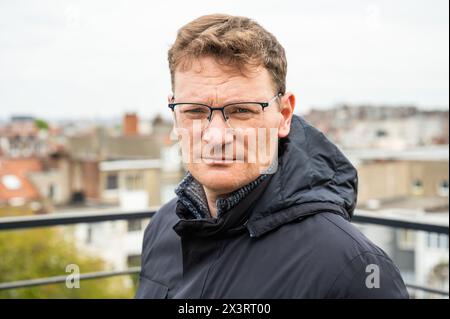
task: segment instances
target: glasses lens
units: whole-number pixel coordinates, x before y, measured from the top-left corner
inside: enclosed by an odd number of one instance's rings
[[[209,108],[205,106],[193,104],[179,104],[181,105],[176,105],[174,111],[176,120],[178,125],[187,128],[192,126],[195,121],[208,121],[208,119],[210,112]]]
[[[261,120],[262,113],[263,111],[261,105],[257,104],[247,103],[241,103],[225,106],[224,112],[230,126],[234,128],[244,128],[254,126]]]

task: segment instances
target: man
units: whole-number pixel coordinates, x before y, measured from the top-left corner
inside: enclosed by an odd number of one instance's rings
[[[169,107],[174,117],[174,127],[181,140],[183,156],[188,172],[176,190],[177,198],[164,205],[155,215],[144,233],[141,276],[136,298],[407,298],[408,294],[398,270],[389,257],[349,223],[356,205],[357,189],[357,172],[339,150],[319,132],[299,117],[294,115],[295,97],[285,89],[287,66],[284,50],[273,35],[249,18],[216,14],[199,17],[179,30],[176,41],[169,51],[169,64],[171,72],[173,95],[169,97]],[[276,130],[275,143],[271,138]]]

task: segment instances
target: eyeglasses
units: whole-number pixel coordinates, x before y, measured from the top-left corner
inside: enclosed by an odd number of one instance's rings
[[[177,126],[185,128],[192,128],[194,124],[194,121],[200,121],[202,129],[206,128],[211,121],[214,111],[219,111],[221,112],[225,122],[232,128],[240,128],[257,127],[263,119],[263,115],[264,109],[268,107],[279,98],[283,95],[279,93],[267,102],[240,102],[228,104],[221,107],[212,107],[206,104],[185,102],[179,103],[169,103],[168,106],[174,113],[175,121]]]

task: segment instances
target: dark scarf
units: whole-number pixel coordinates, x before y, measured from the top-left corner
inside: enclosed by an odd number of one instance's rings
[[[192,219],[205,219],[212,218],[209,209],[205,193],[202,185],[188,172],[176,189],[175,192],[178,196],[181,202],[189,211],[192,215]],[[216,204],[218,217],[227,212],[237,205],[240,202],[268,176],[267,174],[261,174],[258,178],[237,190],[231,193],[226,197],[217,199]]]

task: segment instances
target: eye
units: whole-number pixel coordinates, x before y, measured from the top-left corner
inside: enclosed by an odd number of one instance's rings
[[[186,113],[204,113],[205,111],[204,109],[200,108],[197,108],[193,109],[185,110]]]
[[[192,105],[181,105],[180,108],[180,110],[182,113],[194,115],[200,115],[207,114],[209,113],[209,109],[202,106]]]
[[[249,115],[258,113],[260,106],[255,104],[256,105],[248,104],[240,104],[242,105],[237,105],[229,106],[227,110],[230,115],[232,114],[235,115]]]
[[[236,113],[249,113],[250,111],[251,110],[244,108],[241,107],[237,108],[233,111]]]

